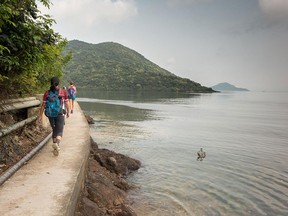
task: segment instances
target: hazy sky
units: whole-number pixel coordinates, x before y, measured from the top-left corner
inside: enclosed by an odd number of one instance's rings
[[[50,10],[39,8],[42,12],[50,14],[57,23],[53,28],[69,40],[76,39],[95,44],[110,41],[119,43],[138,52],[151,61],[175,74],[192,80],[209,87],[222,82],[228,82],[236,86],[258,91],[281,90],[288,90],[288,0],[52,0],[53,5]]]

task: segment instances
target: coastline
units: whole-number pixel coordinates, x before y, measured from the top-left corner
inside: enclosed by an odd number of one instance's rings
[[[139,169],[141,165],[141,162],[137,160],[121,154],[116,153],[113,151],[105,149],[99,149],[97,143],[90,137],[91,144],[90,145],[90,152],[86,177],[85,182],[76,207],[75,214],[77,216],[99,215],[103,216],[107,215],[128,216],[138,216],[126,201],[127,196],[127,192],[135,187],[127,182],[125,179],[130,173]]]

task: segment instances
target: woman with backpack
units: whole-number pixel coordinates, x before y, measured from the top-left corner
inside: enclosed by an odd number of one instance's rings
[[[69,113],[70,109],[69,104],[67,92],[62,88],[60,86],[60,81],[58,77],[53,77],[51,80],[51,85],[49,90],[44,93],[43,97],[43,101],[41,106],[38,120],[40,124],[42,121],[42,117],[45,110],[45,114],[48,118],[53,131],[52,134],[52,138],[53,142],[52,146],[54,155],[58,156],[60,149],[60,143],[62,138],[65,121],[65,115],[67,115],[67,119],[69,117]]]
[[[76,98],[76,88],[73,83],[74,82],[70,82],[70,86],[68,88],[68,97],[71,109],[71,115],[73,112],[74,106],[74,102]]]

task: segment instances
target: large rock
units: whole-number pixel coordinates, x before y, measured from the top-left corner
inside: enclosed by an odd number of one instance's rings
[[[100,165],[106,168],[111,172],[125,177],[133,171],[135,171],[139,169],[141,165],[140,161],[121,154],[116,153],[112,151],[105,149],[98,149],[98,145],[93,145],[92,150],[93,148],[92,154],[94,155],[94,159],[98,162],[100,163]]]
[[[75,213],[76,216],[89,216],[93,215],[106,216],[137,216],[136,214],[130,206],[126,204],[125,200],[127,195],[127,191],[133,187],[132,185],[128,184],[124,178],[126,175],[132,171],[140,168],[140,163],[139,161],[106,149],[99,149],[97,144],[91,138],[91,148],[88,169],[88,173],[82,195],[78,204],[78,208]]]

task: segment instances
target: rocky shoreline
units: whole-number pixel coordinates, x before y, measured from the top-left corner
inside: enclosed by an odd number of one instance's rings
[[[141,165],[140,161],[136,160],[124,155],[105,149],[99,149],[97,143],[90,137],[91,142],[90,147],[90,152],[86,177],[83,189],[78,200],[74,216],[90,216],[94,215],[101,216],[135,216],[137,215],[126,201],[127,192],[135,187],[127,182],[125,179],[130,173],[139,169]],[[50,133],[51,129],[40,126],[34,122],[0,139],[0,175],[16,163],[29,152],[45,137]],[[1,128],[12,124],[19,115],[7,115],[1,115],[0,122]],[[89,124],[93,124],[94,120],[89,116],[85,115],[86,118]]]
[[[135,187],[127,182],[125,179],[130,173],[139,169],[141,165],[140,161],[118,153],[105,149],[99,149],[97,143],[91,138],[90,156],[89,157],[87,175],[85,182],[84,188],[80,196],[78,204],[75,212],[75,216],[89,216],[93,215],[102,216],[136,216],[136,214],[128,203],[126,203],[127,192]]]

